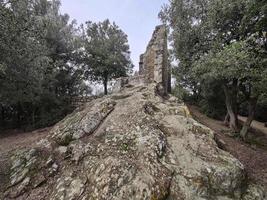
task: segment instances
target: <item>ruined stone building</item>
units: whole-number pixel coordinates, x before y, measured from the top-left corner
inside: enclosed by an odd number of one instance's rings
[[[167,35],[166,27],[163,25],[159,25],[161,26],[157,26],[148,45],[145,53],[140,56],[139,69],[139,74],[131,77],[123,78],[118,79],[114,86],[113,90],[114,92],[118,91],[127,84],[136,85],[154,83],[161,83],[163,87],[165,93],[171,92],[171,71],[169,62],[168,58]]]
[[[149,83],[155,82],[158,83],[162,83],[163,87],[164,88],[166,92],[170,92],[171,88],[171,74],[170,65],[168,59],[167,35],[166,27],[163,25],[159,25],[161,26],[157,26],[150,41],[148,45],[145,53],[140,56],[139,70],[139,74],[145,76],[145,80]]]

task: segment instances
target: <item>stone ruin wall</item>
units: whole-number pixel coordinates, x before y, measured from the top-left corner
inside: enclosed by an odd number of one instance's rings
[[[158,83],[162,83],[164,89],[166,93],[171,91],[171,76],[170,65],[168,59],[167,35],[166,27],[163,25],[159,25],[161,26],[157,26],[150,41],[148,45],[145,53],[140,56],[139,70],[139,74],[145,76],[145,81],[149,83],[155,82]]]
[[[165,93],[171,92],[171,74],[170,65],[168,59],[167,35],[166,27],[163,25],[159,26],[157,26],[148,45],[145,53],[140,56],[139,69],[139,75],[131,76],[132,77],[121,78],[117,79],[113,87],[113,92],[117,92],[127,84],[132,85],[143,85],[151,83],[161,83],[163,87]]]

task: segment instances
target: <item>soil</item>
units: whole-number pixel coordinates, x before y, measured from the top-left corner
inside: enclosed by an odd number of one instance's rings
[[[229,128],[225,126],[223,122],[218,120],[212,119],[201,113],[198,107],[194,106],[188,106],[192,115],[194,119],[207,126],[214,131],[216,140],[219,144],[220,147],[229,152],[243,163],[244,165],[249,179],[257,183],[259,183],[267,187],[267,132],[263,131],[259,131],[259,129],[263,130],[264,125],[255,121],[252,126],[252,130],[257,129],[257,132],[249,132],[249,138],[247,142],[242,141],[239,137],[230,136],[231,132]],[[245,120],[245,118],[241,118],[241,120]]]
[[[1,155],[7,154],[9,152],[13,150],[20,149],[26,147],[34,147],[36,146],[38,141],[39,141],[43,138],[48,135],[48,134],[51,129],[51,127],[48,128],[40,129],[30,132],[25,132],[18,130],[11,130],[0,133],[0,157],[1,159]]]

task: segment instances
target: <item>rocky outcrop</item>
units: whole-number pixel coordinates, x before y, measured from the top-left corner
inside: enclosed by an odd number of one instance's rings
[[[158,96],[156,84],[151,84],[146,87],[142,86],[125,88],[121,92],[94,100],[65,118],[55,126],[45,140],[39,141],[39,148],[17,151],[9,160],[10,166],[5,189],[1,194],[0,199],[19,199],[84,200],[122,200],[126,199],[141,200],[162,200],[166,199],[197,200],[249,200],[256,199],[261,200],[266,199],[266,195],[261,187],[247,183],[246,177],[243,165],[230,154],[218,148],[211,130],[192,119],[186,106],[173,96],[165,97]]]

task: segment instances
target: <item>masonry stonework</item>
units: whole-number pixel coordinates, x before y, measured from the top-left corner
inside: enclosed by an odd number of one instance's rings
[[[163,25],[159,25],[161,26],[157,26],[150,41],[148,45],[145,53],[140,56],[139,70],[139,74],[145,76],[145,81],[149,83],[155,82],[158,83],[162,83],[164,89],[166,93],[171,91],[171,73],[170,66],[168,60],[167,34],[166,27]]]
[[[162,85],[164,94],[171,92],[171,71],[169,62],[168,58],[167,35],[166,27],[163,25],[159,25],[161,26],[157,26],[155,30],[144,54],[140,55],[139,70],[139,75],[131,76],[132,77],[121,78],[117,79],[115,83],[113,88],[113,92],[117,92],[127,84],[134,85],[142,85],[152,83],[157,83]]]

